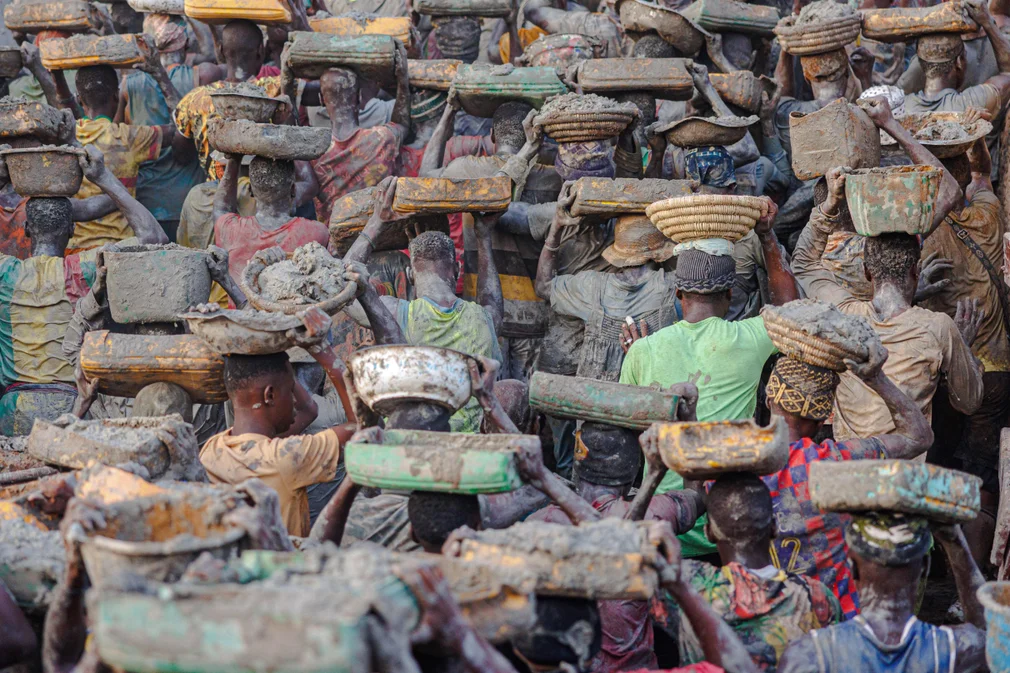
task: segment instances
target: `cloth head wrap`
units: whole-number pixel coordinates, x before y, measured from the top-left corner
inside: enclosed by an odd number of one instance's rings
[[[710,146],[699,148],[690,148],[685,151],[684,155],[686,178],[711,187],[726,188],[734,187],[736,183],[734,160],[724,146]]]
[[[187,42],[187,36],[185,28],[176,22],[175,18],[169,15],[152,13],[145,16],[143,24],[143,32],[152,36],[159,52],[173,52],[185,49]]]
[[[888,512],[868,512],[853,515],[845,530],[845,540],[852,552],[862,558],[884,566],[904,566],[924,557],[929,550],[932,540],[928,521],[923,518]]]
[[[892,112],[895,117],[903,116],[905,112],[904,104],[905,98],[905,94],[903,90],[897,86],[881,85],[868,87],[859,97],[858,100],[865,100],[876,97],[886,97]]]
[[[775,402],[787,413],[804,418],[818,421],[827,419],[831,415],[835,392],[839,379],[838,374],[831,370],[811,365],[789,357],[782,357],[776,363],[770,375],[766,388],[766,395],[769,403]]]
[[[712,255],[697,249],[686,249],[678,255],[675,272],[677,288],[685,292],[699,294],[714,294],[731,289],[735,283],[736,275],[736,265],[733,257],[724,255]]]
[[[563,181],[576,180],[582,177],[589,177],[612,178],[615,174],[615,165],[613,159],[613,147],[605,141],[591,141],[575,143],[559,143],[555,161],[555,168]]]
[[[448,94],[445,92],[420,89],[415,89],[411,98],[410,116],[413,121],[420,122],[432,120],[440,117],[447,102]]]

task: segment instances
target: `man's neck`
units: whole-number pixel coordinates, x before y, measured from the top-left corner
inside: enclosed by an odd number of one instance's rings
[[[454,291],[454,288],[450,288],[444,280],[436,274],[432,272],[417,272],[415,269],[415,295],[419,298],[424,297],[434,302],[443,308],[447,309],[453,305],[457,298]]]
[[[942,92],[949,89],[955,89],[954,83],[948,77],[941,77],[937,78],[931,78],[927,79],[922,92],[925,97],[930,98],[937,96]]]
[[[345,140],[360,128],[358,111],[355,105],[349,103],[344,105],[337,105],[327,110],[331,120],[331,136],[339,140]]]
[[[90,108],[85,107],[84,112],[86,117],[93,120],[101,118],[105,118],[112,122],[116,113],[116,109]]]
[[[257,221],[260,227],[266,231],[272,231],[278,229],[291,221],[292,204],[291,200],[285,200],[284,202],[272,203],[259,202],[257,206]]]
[[[226,81],[230,83],[239,83],[249,81],[257,76],[260,68],[257,68],[256,72],[252,72],[246,71],[242,66],[234,66],[230,64],[227,65],[228,71]]]
[[[276,434],[272,424],[255,413],[252,410],[236,406],[234,409],[234,422],[232,428],[232,436],[243,434],[256,434],[265,436],[270,438],[274,438]]]
[[[773,565],[769,543],[767,541],[757,545],[734,546],[719,544],[719,550],[720,558],[723,565],[727,565],[733,561],[749,569],[756,570]]]
[[[910,308],[912,300],[903,290],[890,283],[885,283],[878,286],[875,283],[872,303],[874,310],[881,319],[886,320],[896,317]]]
[[[58,243],[48,242],[33,243],[31,249],[31,257],[63,257],[65,253],[65,246]]]
[[[891,646],[900,643],[907,622],[915,614],[913,609],[917,587],[877,587],[872,583],[860,582],[858,587],[860,600],[860,613],[880,641]]]

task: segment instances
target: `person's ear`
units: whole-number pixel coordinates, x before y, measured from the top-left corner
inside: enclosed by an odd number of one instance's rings
[[[263,404],[266,406],[274,406],[276,403],[276,397],[275,390],[273,385],[266,385],[263,390]]]

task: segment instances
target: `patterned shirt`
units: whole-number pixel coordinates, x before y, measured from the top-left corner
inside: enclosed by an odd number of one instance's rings
[[[698,561],[684,560],[682,567],[684,577],[722,619],[733,628],[755,663],[763,671],[774,673],[780,658],[789,644],[809,631],[837,623],[842,615],[838,599],[818,580],[806,576],[788,574],[780,569],[771,577],[764,576],[735,562],[719,567]],[[705,659],[700,642],[686,617],[681,614],[680,644],[681,662],[700,662]]]
[[[142,163],[156,160],[161,153],[162,141],[162,130],[156,126],[138,126],[115,123],[104,117],[93,119],[82,119],[77,122],[76,136],[81,145],[93,145],[103,152],[106,166],[123,184],[132,197],[136,194],[137,177]],[[69,249],[88,249],[123,240],[134,235],[123,213],[118,209],[94,221],[76,223],[73,237],[68,244]],[[75,198],[82,199],[102,194],[101,188],[85,178]]]
[[[404,129],[398,124],[389,123],[369,128],[359,128],[345,140],[331,138],[330,146],[324,154],[310,163],[319,184],[319,194],[315,200],[317,216],[323,222],[329,223],[332,204],[338,199],[351,192],[374,186],[390,175],[394,175],[399,158]]]
[[[839,600],[846,619],[858,614],[858,599],[846,553],[847,548],[843,536],[844,524],[848,517],[834,512],[823,512],[812,503],[808,490],[809,464],[819,461],[844,461],[862,459],[880,459],[886,457],[883,445],[879,439],[872,437],[868,439],[837,443],[829,439],[817,445],[809,437],[791,444],[788,463],[780,472],[762,477],[772,496],[778,534],[772,544],[772,554],[775,565],[791,574],[799,574],[815,577],[832,589]]]
[[[238,282],[245,267],[256,252],[274,246],[279,246],[286,252],[292,252],[299,247],[313,241],[325,247],[329,243],[328,228],[319,222],[299,217],[292,218],[288,223],[276,229],[264,231],[255,217],[246,217],[231,213],[220,217],[215,225],[215,235],[214,244],[229,252],[229,272],[233,279]]]

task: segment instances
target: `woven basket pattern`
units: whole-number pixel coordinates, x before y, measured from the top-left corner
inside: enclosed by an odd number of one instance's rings
[[[865,359],[861,353],[850,351],[833,342],[823,338],[810,335],[803,331],[802,327],[786,320],[771,312],[765,312],[763,316],[766,329],[773,343],[784,354],[806,363],[840,372],[846,369],[844,359],[852,359],[858,361]]]
[[[722,238],[735,242],[752,230],[762,211],[763,200],[757,197],[730,195],[696,195],[668,199],[654,203],[647,208],[646,212],[656,227],[666,236],[677,243],[707,238]]]
[[[861,22],[859,16],[853,16],[841,20],[797,26],[780,22],[774,31],[783,49],[788,53],[794,55],[813,55],[833,51],[844,47],[855,40],[860,34]]]

